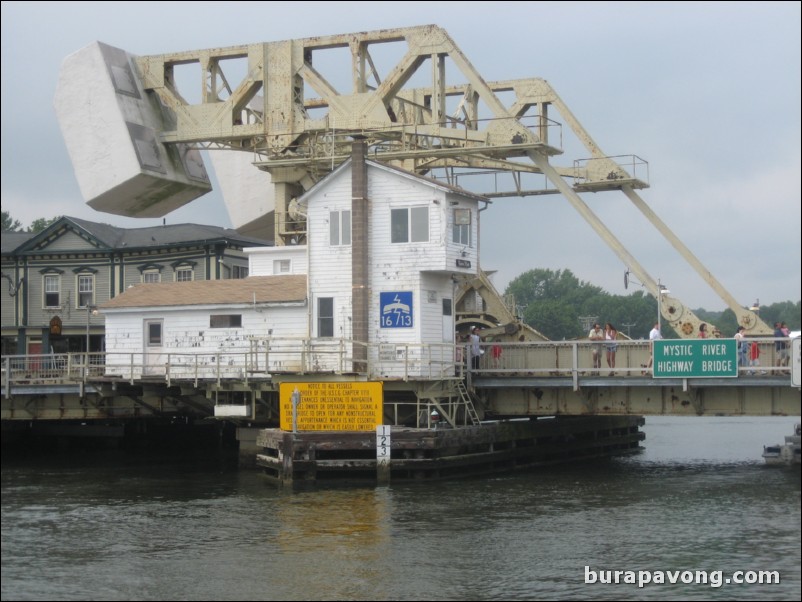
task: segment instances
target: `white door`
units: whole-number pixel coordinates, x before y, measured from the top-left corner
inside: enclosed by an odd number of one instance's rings
[[[144,322],[144,334],[143,338],[144,342],[143,357],[143,375],[156,375],[165,374],[163,347],[163,320],[159,319],[146,319]]]

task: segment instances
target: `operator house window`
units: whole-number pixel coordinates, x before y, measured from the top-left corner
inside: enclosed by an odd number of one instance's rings
[[[453,242],[459,244],[470,247],[471,241],[471,214],[470,209],[462,209],[458,208],[454,209],[453,236]]]
[[[397,243],[422,242],[428,242],[429,238],[429,230],[428,207],[410,207],[412,208],[394,209],[391,210],[391,243]]]
[[[210,315],[210,328],[242,328],[242,315],[236,314],[238,315]]]
[[[318,298],[318,337],[334,337],[334,315],[333,298]]]
[[[87,307],[93,304],[94,298],[94,275],[78,275],[78,285],[79,307]]]
[[[290,273],[291,269],[291,261],[288,259],[284,259],[280,260],[273,260],[273,274],[285,274]]]
[[[331,211],[329,223],[330,225],[330,246],[346,246],[351,244],[351,210],[345,210],[343,211]]]
[[[233,265],[233,273],[232,278],[237,279],[242,279],[247,277],[249,268],[246,266]]]
[[[44,297],[45,307],[60,307],[60,275],[44,275]]]

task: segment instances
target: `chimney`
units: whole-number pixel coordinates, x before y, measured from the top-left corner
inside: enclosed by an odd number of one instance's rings
[[[369,296],[368,196],[367,166],[365,161],[367,149],[366,141],[355,138],[352,147],[351,177],[352,181],[352,205],[351,209],[352,225],[352,334],[355,345],[353,350],[354,368],[355,372],[365,372],[367,368],[367,359]]]

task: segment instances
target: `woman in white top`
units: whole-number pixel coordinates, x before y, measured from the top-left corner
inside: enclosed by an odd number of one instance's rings
[[[605,334],[606,359],[608,367],[611,369],[609,376],[615,375],[615,360],[617,348],[616,338],[617,340],[617,331],[612,324],[608,322],[605,326],[604,334]]]

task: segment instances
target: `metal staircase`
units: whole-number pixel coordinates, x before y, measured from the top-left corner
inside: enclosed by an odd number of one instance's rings
[[[435,382],[426,392],[419,395],[419,400],[425,403],[425,407],[421,407],[418,419],[418,425],[426,424],[428,428],[432,428],[431,416],[432,410],[436,411],[438,423],[443,422],[454,428],[461,426],[480,425],[481,421],[475,408],[472,397],[463,380],[455,378]],[[460,410],[464,408],[464,419],[462,416]]]
[[[470,394],[465,385],[464,381],[460,380],[455,381],[455,388],[459,396],[465,407],[465,411],[472,424],[475,426],[480,424],[480,420],[477,413]]]

